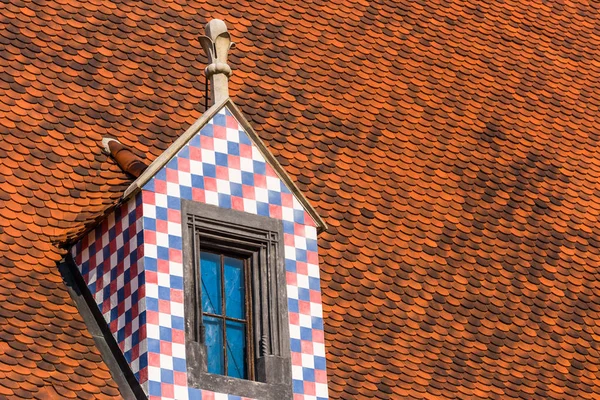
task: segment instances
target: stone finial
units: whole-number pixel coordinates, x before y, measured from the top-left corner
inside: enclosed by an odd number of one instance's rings
[[[228,88],[228,79],[232,73],[231,67],[227,63],[227,58],[229,49],[234,47],[224,21],[217,19],[213,19],[205,26],[206,35],[199,38],[201,44],[208,57],[210,63],[205,69],[206,74],[211,83],[211,91],[212,105],[229,97]]]

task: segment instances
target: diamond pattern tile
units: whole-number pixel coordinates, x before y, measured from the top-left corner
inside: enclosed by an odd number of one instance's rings
[[[149,275],[143,265],[144,245],[144,236],[142,231],[143,211],[141,195],[137,195],[111,213],[93,230],[85,236],[71,250],[73,259],[105,319],[109,328],[137,379],[144,384],[147,378],[148,354],[148,345],[146,341],[146,289],[145,282]]]
[[[142,189],[145,244],[144,263],[147,267],[147,301],[149,359],[149,393],[151,399],[195,399],[200,397],[199,390],[187,388],[185,356],[184,331],[181,198],[283,220],[284,227],[284,245],[289,304],[294,398],[298,400],[323,400],[328,398],[326,378],[324,338],[315,223],[266,161],[231,113],[224,107]],[[206,390],[200,396],[205,399]]]
[[[284,229],[284,247],[290,320],[293,389],[295,400],[324,400],[328,398],[323,325],[315,223],[268,163],[227,108],[223,108],[144,186],[141,193],[111,214],[95,229],[73,247],[72,252],[76,263],[136,377],[147,391],[150,399],[197,399],[220,395],[187,387],[183,291],[183,262],[181,198],[283,220]],[[237,400],[238,396],[229,396],[229,400]]]

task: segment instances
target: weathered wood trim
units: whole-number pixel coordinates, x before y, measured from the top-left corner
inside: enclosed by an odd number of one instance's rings
[[[191,201],[182,200],[182,214],[184,257],[184,307],[185,313],[188,384],[193,387],[248,397],[269,400],[292,399],[291,359],[285,266],[283,256],[283,225],[279,220]],[[198,287],[195,281],[198,277],[198,245],[250,258],[252,263],[250,274],[252,280],[253,328],[253,344],[256,382],[207,373],[206,352],[198,322],[201,314]]]

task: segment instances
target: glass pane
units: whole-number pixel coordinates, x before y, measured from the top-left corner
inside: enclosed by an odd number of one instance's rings
[[[227,375],[233,377],[247,379],[246,356],[246,343],[245,324],[243,323],[231,321],[227,321],[227,346],[228,368]]]
[[[229,257],[224,257],[225,289],[226,316],[234,318],[243,319],[245,318],[244,270],[244,261],[240,259]]]
[[[220,255],[207,252],[201,252],[200,257],[201,263],[200,263],[202,286],[202,311],[214,314],[221,314],[221,278]]]
[[[219,374],[223,375],[224,371],[223,336],[223,329],[222,320],[212,317],[203,316],[203,321],[205,328],[205,342],[207,350],[207,365],[209,373]]]

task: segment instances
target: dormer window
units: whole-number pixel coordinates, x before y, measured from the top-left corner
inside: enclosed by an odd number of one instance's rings
[[[283,260],[283,228],[280,220],[229,209],[225,209],[197,202],[182,200],[183,237],[186,326],[186,351],[188,355],[188,382],[191,387],[268,400],[291,398],[291,368],[285,270]]]
[[[109,214],[96,230],[86,235],[72,250],[79,270],[126,363],[143,391],[153,400],[215,398],[218,394],[265,400],[289,400],[299,395],[327,399],[325,359],[316,237],[325,224],[228,96],[227,80],[231,70],[227,63],[227,50],[232,46],[224,21],[213,20],[207,25],[206,36],[201,41],[211,63],[206,69],[212,88],[213,105],[138,176],[125,162],[120,164],[130,174],[137,177],[123,195],[124,206]],[[116,160],[115,140],[104,142]]]

